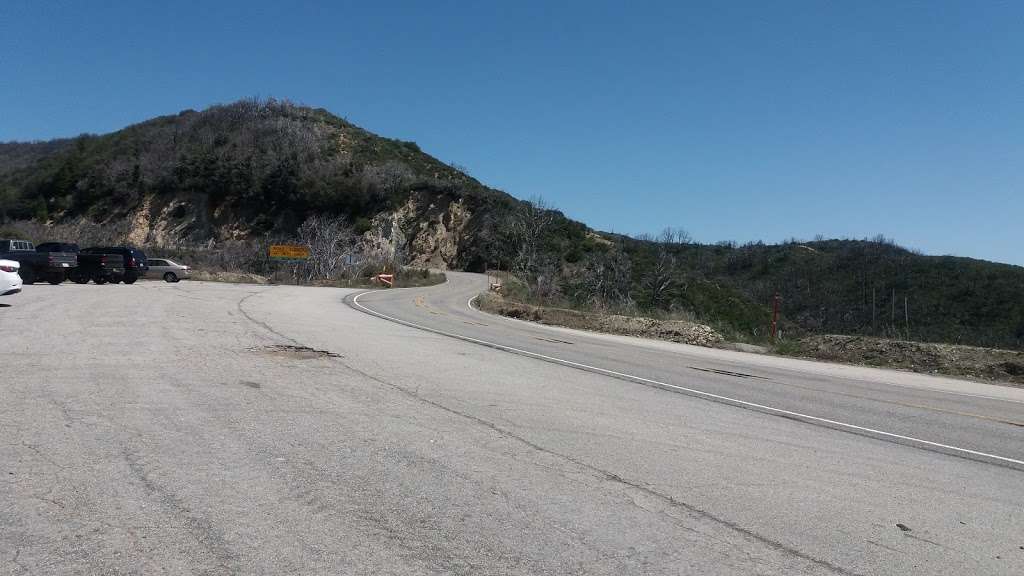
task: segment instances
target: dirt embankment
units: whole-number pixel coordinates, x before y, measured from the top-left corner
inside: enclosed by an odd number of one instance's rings
[[[797,341],[787,342],[777,347],[776,352],[786,355],[807,357],[827,361],[911,370],[917,372],[996,381],[1024,386],[1024,352],[945,344],[899,341],[857,336],[821,335],[807,337]]]
[[[607,315],[591,314],[566,309],[539,307],[506,300],[492,294],[486,294],[477,299],[477,306],[485,311],[513,318],[537,322],[543,324],[622,335],[650,338],[708,347],[716,346],[724,341],[723,337],[709,326],[683,321],[665,321],[648,318],[617,315]]]
[[[1024,387],[1024,352],[945,344],[900,341],[858,336],[817,335],[780,343],[774,347],[774,352],[781,355],[808,358],[839,363],[908,370],[916,372],[990,381]],[[485,311],[509,317],[551,325],[615,334],[657,339],[703,346],[735,348],[751,352],[767,352],[766,348],[727,343],[722,336],[709,326],[682,321],[662,321],[649,318],[594,314],[564,309],[539,307],[508,300],[494,294],[486,294],[477,299],[478,307]]]
[[[201,270],[193,270],[191,276],[191,280],[233,283],[267,284],[271,281],[267,277],[251,273],[241,272],[213,271]]]

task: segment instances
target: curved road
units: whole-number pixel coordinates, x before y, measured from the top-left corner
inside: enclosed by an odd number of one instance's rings
[[[468,301],[486,287],[480,275],[449,273],[449,283],[429,288],[367,292],[329,288],[208,283],[32,286],[0,305],[0,576],[123,574],[518,574],[909,575],[1024,575],[1024,428],[1021,389],[572,331],[501,318],[470,309]]]
[[[474,307],[472,300],[488,288],[486,275],[450,272],[448,283],[430,288],[372,292],[354,295],[347,300],[354,308],[394,321],[495,348],[670,391],[790,419],[994,465],[1024,470],[1024,389],[998,386],[896,371],[837,365],[591,333],[536,324],[483,313]]]
[[[584,462],[593,462],[631,487],[650,487],[654,493],[814,561],[828,572],[840,574],[1020,574],[1024,566],[1024,389],[902,372],[767,356],[571,330],[500,317],[476,310],[472,300],[486,288],[486,276],[448,272],[448,283],[430,288],[367,292],[345,298],[351,308],[418,330],[565,367],[559,380],[537,384],[559,389],[570,413],[594,400],[604,404],[593,422],[568,417],[553,438],[541,431],[553,424],[530,421],[539,445],[552,441]],[[616,396],[581,384],[594,375],[620,382]],[[687,429],[703,415],[723,424],[716,429]],[[764,439],[765,445],[753,448],[743,441],[751,437]],[[663,447],[688,446],[685,458]],[[493,374],[505,371],[504,362],[494,361]]]

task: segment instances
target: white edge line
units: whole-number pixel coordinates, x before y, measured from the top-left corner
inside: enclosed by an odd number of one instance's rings
[[[989,395],[955,391],[946,389],[903,384],[889,381],[881,382],[850,375],[840,375],[839,378],[867,385],[891,386],[913,391],[932,392],[942,394],[1018,404],[1024,404],[1024,400]],[[575,329],[541,324],[527,320],[484,312],[472,304],[481,296],[477,295],[470,298],[467,303],[467,307],[474,312],[507,321],[521,323],[541,328],[559,328],[569,331],[579,331]],[[791,371],[796,369],[767,366],[769,369]],[[802,358],[794,358],[794,360],[818,364],[819,362]],[[611,335],[623,338],[638,338],[624,335]],[[863,366],[848,365],[841,365],[841,367],[848,367],[857,368]],[[862,367],[874,370],[882,370],[884,369],[864,366]],[[914,375],[923,376],[931,375],[915,373]],[[740,354],[749,354],[745,352],[734,351]],[[819,376],[828,376],[824,374],[815,374]],[[594,334],[586,334],[591,337]]]
[[[362,292],[352,297],[353,304],[369,314],[411,327],[517,354],[615,377],[681,391],[696,396],[756,409],[762,412],[791,416],[807,421],[827,424],[840,429],[852,430],[915,443],[942,449],[991,459],[1024,467],[1024,461],[893,433],[805,414],[746,401],[633,375],[618,372],[537,353],[424,326],[384,314],[370,309],[359,303],[359,297],[372,292]],[[474,296],[466,304],[472,309],[472,301],[478,297]]]

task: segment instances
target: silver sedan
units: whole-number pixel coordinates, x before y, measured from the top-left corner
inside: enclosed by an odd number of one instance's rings
[[[191,272],[191,267],[180,264],[168,259],[158,258],[147,258],[148,270],[148,274],[155,277],[161,277],[167,282],[177,282],[183,278],[190,278]]]

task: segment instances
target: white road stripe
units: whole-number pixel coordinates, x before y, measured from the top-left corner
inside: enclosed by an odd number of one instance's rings
[[[872,386],[881,385],[895,387],[913,391],[919,391],[956,396],[973,398],[1017,404],[1024,404],[1024,400],[991,395],[962,392],[940,388],[905,384],[889,381],[881,382],[847,374],[836,377]],[[480,296],[473,296],[467,302],[467,307],[472,311],[479,314],[485,314],[503,321],[522,324],[533,328],[563,330],[572,332],[574,329],[542,324],[518,318],[507,317],[497,314],[491,314],[481,310],[472,304]],[[781,370],[789,372],[800,372],[795,368],[764,366],[756,366],[760,368],[766,368],[770,370]],[[639,339],[640,337],[613,335],[617,337]],[[816,376],[827,377],[827,375],[816,374]],[[814,362],[800,359],[799,361]],[[880,367],[875,370],[885,370]]]
[[[1024,467],[1024,461],[884,431],[750,402],[695,389],[662,382],[655,380],[588,365],[449,332],[403,320],[372,310],[359,303],[359,298],[371,292],[362,292],[353,297],[352,302],[355,306],[372,315],[411,327],[517,354],[611,376],[680,391],[692,395],[730,404],[751,408],[761,412],[793,417],[804,421],[825,424],[835,428],[884,437],[927,446],[965,455],[985,458],[1008,464]],[[477,297],[472,297],[467,304],[473,310],[471,303]]]

